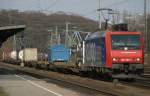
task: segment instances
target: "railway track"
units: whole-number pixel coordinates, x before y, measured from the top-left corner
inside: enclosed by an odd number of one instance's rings
[[[108,92],[107,93],[107,89],[106,91],[94,88],[93,88],[89,86],[83,85],[75,82],[71,82],[58,79],[54,79],[52,80],[56,82],[57,80],[60,84],[60,81],[63,85],[65,83],[70,85],[80,87],[88,90],[93,91],[105,96],[121,96],[117,94],[116,93]],[[32,74],[31,73],[31,75],[32,75]],[[36,76],[37,76],[37,75],[36,74]],[[52,78],[51,77],[51,79],[52,79]]]
[[[148,78],[150,79],[150,74],[145,73],[142,77],[145,78],[149,79]]]
[[[136,81],[139,85],[140,87],[140,85],[144,87],[150,88],[150,78],[144,77],[140,78],[137,78]]]
[[[147,65],[144,69],[144,75],[141,76],[141,78],[135,78],[137,79],[133,82],[130,82],[122,81],[120,82],[129,86],[135,86],[136,87],[147,88],[145,89],[150,88],[150,67],[148,66]]]
[[[83,77],[76,76],[68,74],[63,74],[55,72],[51,72],[42,70],[39,70],[32,68],[23,67],[23,68],[19,66],[15,65],[7,64],[0,64],[3,65],[8,68],[12,68],[18,70],[16,71],[21,72],[34,76],[32,75],[45,78],[49,78],[53,80],[54,81],[62,82],[62,84],[65,83],[70,85],[77,86],[81,88],[85,88],[85,89],[93,91],[98,93],[102,95],[103,96],[129,96],[128,92],[124,91],[125,90],[131,90],[129,89],[125,89],[121,86],[122,87],[118,86],[113,86],[115,85],[111,82],[107,82],[98,80],[95,80]],[[146,89],[150,88],[150,82],[148,85],[146,80],[145,82],[146,83],[140,82],[145,80],[139,80],[135,82],[120,82],[123,86],[125,85],[133,87],[138,87]]]
[[[145,78],[149,78],[150,80],[150,67],[149,66],[145,66],[144,69],[144,75],[141,77]]]
[[[128,82],[130,81],[120,81],[121,83],[126,85],[131,86],[143,88],[148,89],[150,88],[150,78],[142,77],[141,78],[137,78],[133,81]]]
[[[108,85],[110,84],[104,84],[107,82],[98,83],[94,82],[97,80],[93,80],[87,79],[86,81],[84,77],[84,80],[82,77],[82,80],[79,76],[79,78],[76,76],[71,76],[71,77],[67,75],[60,75],[55,72],[49,72],[41,70],[39,70],[31,68],[22,68],[18,66],[9,64],[4,64],[2,65],[8,68],[13,68],[17,70],[18,72],[22,72],[33,76],[43,77],[45,78],[49,78],[55,81],[56,81],[69,84],[75,86],[76,86],[87,89],[88,90],[94,91],[100,94],[100,96],[102,95],[103,96],[128,96],[116,90],[114,90]]]
[[[146,74],[150,74],[150,67],[149,66],[145,66],[144,69],[144,73]]]
[[[137,78],[136,79],[134,82],[122,82],[122,83],[133,86],[145,88],[150,88],[150,66],[145,66],[144,69],[144,73],[141,77]]]

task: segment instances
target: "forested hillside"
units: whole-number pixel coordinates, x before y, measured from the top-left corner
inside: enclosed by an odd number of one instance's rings
[[[58,34],[62,33],[65,34],[66,24],[66,22],[69,22],[69,30],[71,34],[71,31],[75,31],[94,32],[98,27],[98,22],[75,14],[68,14],[63,12],[59,12],[51,14],[47,14],[37,11],[29,11],[21,12],[17,10],[0,10],[0,26],[17,25],[21,24],[25,24],[27,27],[25,31],[24,32],[24,46],[27,47],[36,47],[40,50],[43,50],[43,48],[47,48],[48,44],[50,40],[49,35],[50,37],[50,33],[54,34],[56,30],[56,25],[58,28]],[[140,31],[144,32],[144,18],[136,18],[136,23],[135,20],[126,20],[123,22],[129,23],[129,28],[133,30],[136,29],[138,30],[136,31]],[[3,48],[12,48],[13,40],[13,38],[11,38],[4,44]],[[148,15],[148,35],[148,40],[149,42],[150,40],[150,31],[149,33],[150,27],[150,15]],[[16,47],[20,47],[20,40],[21,34],[17,34],[16,39],[17,44]],[[148,50],[150,51],[150,44],[148,41]],[[65,39],[64,34],[61,38],[64,40]],[[51,32],[47,31],[50,30]]]
[[[0,26],[17,25],[21,24],[25,24],[27,27],[27,28],[24,32],[24,43],[25,47],[36,47],[39,49],[41,49],[47,47],[47,44],[49,40],[48,36],[51,34],[47,31],[50,30],[53,32],[55,32],[55,28],[57,25],[58,29],[58,33],[63,32],[65,32],[66,24],[66,22],[69,22],[69,30],[73,30],[88,31],[95,31],[97,28],[98,24],[96,21],[88,19],[78,15],[72,14],[67,14],[63,12],[59,12],[51,14],[45,14],[41,12],[29,11],[24,12],[20,12],[17,10],[1,10],[0,13]],[[12,48],[12,42],[13,38],[12,38],[7,41],[7,45],[6,42],[3,47],[7,47]],[[16,37],[17,44],[21,43],[20,42],[20,35],[19,33]],[[19,46],[18,44],[17,48]]]

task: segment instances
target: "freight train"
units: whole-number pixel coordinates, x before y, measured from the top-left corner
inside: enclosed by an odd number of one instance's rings
[[[144,58],[144,51],[143,53],[144,47],[144,41],[141,32],[118,31],[106,31],[104,32],[97,32],[93,33],[85,40],[81,46],[80,45],[81,49],[79,52],[75,52],[79,54],[80,54],[80,58],[75,58],[77,59],[77,63],[62,63],[61,65],[53,62],[69,62],[71,54],[69,48],[65,48],[65,46],[61,45],[55,45],[48,49],[50,51],[45,55],[41,55],[41,53],[35,52],[36,56],[42,56],[42,60],[41,58],[40,61],[45,60],[43,61],[47,63],[38,63],[39,57],[36,58],[35,55],[29,57],[35,57],[37,61],[37,63],[31,64],[36,67],[41,67],[43,66],[48,69],[49,68],[56,68],[69,70],[81,73],[96,72],[96,73],[108,76],[115,78],[135,78],[135,76],[139,76],[139,75],[143,74]],[[9,59],[11,58],[6,57]],[[3,59],[6,60],[8,59]]]
[[[44,67],[48,67],[50,62],[50,64],[54,64],[56,62],[63,62],[67,63],[70,59],[70,54],[71,56],[70,49],[68,48],[64,48],[66,47],[62,44],[58,44],[54,45],[48,48],[48,52],[46,53],[38,52],[37,48],[26,48],[22,50],[16,51],[7,50],[3,50],[1,53],[0,59],[5,62],[18,64],[23,63],[24,63],[25,66],[29,66],[32,67],[30,66],[34,67],[32,66],[39,68]]]
[[[0,55],[1,59],[0,57],[1,61],[2,61],[10,63],[20,64],[21,62],[25,62],[27,64],[31,64],[32,63],[36,64],[39,58],[41,61],[41,58],[37,52],[37,48],[25,48],[25,49],[18,51],[13,50],[15,51],[13,51],[9,49],[10,50],[3,50],[1,53],[1,57]]]

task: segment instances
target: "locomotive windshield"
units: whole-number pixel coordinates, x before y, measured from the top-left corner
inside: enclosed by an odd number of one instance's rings
[[[111,37],[112,45],[112,49],[115,50],[136,50],[140,49],[140,35],[112,35]]]

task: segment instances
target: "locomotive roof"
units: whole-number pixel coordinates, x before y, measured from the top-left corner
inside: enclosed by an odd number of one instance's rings
[[[95,32],[90,34],[86,40],[96,39],[97,38],[104,37],[106,32],[102,31],[100,32]],[[141,32],[136,32],[122,31],[113,31],[115,32],[107,31],[111,33],[109,34],[125,34],[123,35],[128,34],[141,34]]]
[[[94,32],[93,34],[92,32],[86,40],[95,39],[97,38],[104,37],[105,33],[106,32]]]
[[[134,35],[139,34],[141,34],[141,32],[136,32],[124,31],[113,31],[115,32],[110,32],[110,34],[120,34],[120,33],[124,35],[129,34],[136,34]]]

